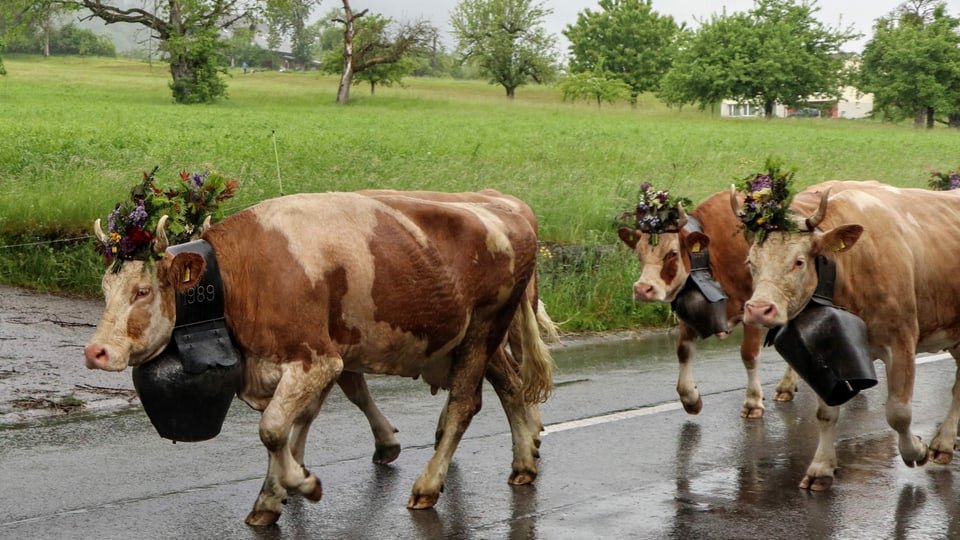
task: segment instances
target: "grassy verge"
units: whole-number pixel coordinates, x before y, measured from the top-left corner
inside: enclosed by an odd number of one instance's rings
[[[374,97],[358,86],[348,107],[335,105],[336,78],[309,73],[236,73],[229,81],[229,99],[209,106],[174,106],[167,89],[168,73],[165,65],[101,59],[45,59],[13,56],[4,59],[10,75],[0,80],[0,247],[0,281],[45,289],[96,294],[101,273],[92,250],[75,243],[69,249],[43,244],[12,248],[7,246],[87,235],[94,218],[105,216],[145,170],[159,164],[161,180],[184,168],[194,171],[213,168],[242,182],[230,212],[281,193],[381,188],[459,191],[490,187],[519,196],[533,207],[541,223],[541,236],[548,246],[585,246],[603,253],[599,263],[580,264],[558,273],[545,260],[541,273],[542,293],[554,318],[571,330],[604,330],[665,322],[666,309],[632,304],[630,287],[637,274],[636,264],[618,243],[613,225],[617,215],[633,206],[639,184],[648,180],[699,201],[759,167],[769,154],[799,168],[798,180],[803,186],[832,178],[874,179],[900,186],[926,186],[926,167],[951,168],[960,164],[955,152],[957,132],[945,130],[924,131],[873,122],[817,119],[731,120],[693,110],[671,111],[647,98],[637,108],[563,103],[554,88],[522,87],[514,101],[507,101],[499,87],[471,81],[410,79],[406,88],[379,89]]]

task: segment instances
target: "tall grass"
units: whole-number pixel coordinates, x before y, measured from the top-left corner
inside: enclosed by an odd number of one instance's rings
[[[544,275],[542,293],[555,319],[569,321],[569,329],[611,329],[664,320],[664,310],[633,306],[630,296],[637,265],[617,242],[613,223],[619,214],[633,206],[640,182],[650,181],[698,201],[761,166],[769,154],[799,168],[798,183],[805,185],[833,178],[874,179],[900,186],[926,186],[926,167],[949,168],[960,165],[956,132],[944,129],[925,131],[874,122],[813,119],[751,120],[723,119],[691,109],[669,110],[647,97],[636,107],[562,103],[555,88],[522,87],[513,101],[507,101],[501,88],[481,82],[408,78],[406,88],[379,88],[373,97],[363,85],[354,88],[349,106],[335,105],[337,78],[310,73],[238,73],[229,80],[229,99],[212,105],[180,106],[171,103],[166,65],[99,59],[46,59],[12,56],[4,59],[10,75],[0,79],[0,229],[6,244],[85,233],[94,219],[105,216],[147,169],[160,165],[159,179],[172,178],[180,169],[197,170],[212,168],[241,181],[242,188],[230,211],[282,193],[380,188],[456,191],[490,187],[519,196],[532,206],[540,220],[542,240],[554,245],[606,246],[603,264],[572,270],[562,279]],[[21,251],[0,247],[0,281],[30,285],[39,263],[21,264]],[[99,276],[81,275],[67,290],[95,292]]]

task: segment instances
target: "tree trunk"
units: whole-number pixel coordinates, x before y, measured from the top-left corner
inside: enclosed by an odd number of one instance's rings
[[[372,80],[370,82],[370,94],[372,97],[375,93],[375,87],[376,83]]]
[[[366,9],[357,14],[353,13],[348,0],[343,0],[345,19],[334,19],[334,21],[344,24],[344,66],[339,85],[337,98],[337,102],[342,105],[348,103],[349,97],[350,87],[352,83],[353,71],[353,43],[355,32],[355,20],[360,17],[366,14],[368,10]]]
[[[774,117],[775,101],[773,100],[765,100],[764,105],[764,117],[770,119]]]
[[[514,99],[515,95],[515,87],[513,87],[507,86],[506,88],[505,86],[506,92],[506,97],[511,100]]]
[[[960,113],[949,113],[948,116],[948,126],[955,129],[960,128]]]
[[[926,113],[926,108],[919,108],[915,110],[914,125],[915,128],[920,128],[924,125],[925,121]]]
[[[190,87],[189,82],[193,77],[193,71],[186,57],[178,55],[170,58],[170,70],[173,81],[172,85],[175,97],[178,102],[189,102]]]
[[[926,119],[926,129],[933,129],[935,122],[935,109],[932,107],[928,107],[926,113],[927,118]]]

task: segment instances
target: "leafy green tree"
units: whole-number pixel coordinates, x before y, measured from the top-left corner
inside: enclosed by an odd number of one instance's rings
[[[332,19],[343,27],[343,38],[342,47],[328,52],[321,63],[322,69],[332,72],[341,71],[337,100],[341,105],[349,101],[349,90],[355,75],[371,69],[376,72],[360,79],[370,83],[372,92],[376,84],[393,84],[412,69],[411,64],[401,62],[410,53],[424,47],[438,31],[424,20],[401,24],[394,32],[390,32],[388,26],[392,23],[391,19],[375,14],[365,17],[369,10],[354,13],[347,0],[342,0],[344,8],[342,15]],[[398,63],[402,65],[395,68],[377,67]],[[341,60],[337,62],[338,55]]]
[[[129,23],[142,25],[153,31],[168,54],[172,79],[170,86],[175,101],[179,103],[191,103],[210,102],[226,96],[226,84],[221,76],[224,70],[225,48],[219,34],[241,20],[250,20],[257,5],[256,0],[166,0],[152,4],[153,9],[148,7],[128,9],[122,0],[114,0],[109,4],[101,0],[61,0],[64,5],[77,9],[88,9],[92,17],[96,17],[107,23]]]
[[[6,35],[9,50],[18,51],[28,44],[38,44],[36,50],[29,51],[33,53],[41,52],[44,56],[50,56],[50,38],[57,19],[64,9],[57,0],[4,0],[0,5],[0,34]]]
[[[947,14],[945,5],[938,2],[930,9],[929,2],[920,1],[913,4],[903,4],[893,13],[876,21],[872,38],[865,46],[860,67],[860,87],[863,91],[874,93],[874,113],[886,119],[897,121],[913,117],[915,125],[933,127],[938,114],[947,116],[945,122],[954,127],[960,126],[960,20]]]
[[[512,99],[517,88],[531,81],[542,83],[551,81],[556,73],[555,51],[556,39],[542,27],[545,17],[553,12],[543,3],[536,3],[532,0],[462,0],[453,11],[451,21],[457,43],[456,52],[461,62],[476,61],[483,76],[488,77],[491,84],[500,84],[505,88],[507,98]]]
[[[586,71],[575,73],[561,79],[560,87],[564,101],[576,101],[580,99],[591,101],[595,101],[599,109],[603,102],[613,103],[620,100],[633,100],[632,88],[620,78],[604,70],[604,64],[602,58],[594,71]]]
[[[285,38],[289,38],[293,57],[299,62],[306,65],[313,59],[311,49],[318,36],[306,23],[313,9],[320,4],[320,0],[267,0],[265,12],[265,18],[269,26],[268,45],[274,50],[278,49],[281,41]]]
[[[569,68],[572,73],[592,73],[602,61],[605,72],[625,82],[630,87],[630,99],[633,104],[640,93],[657,90],[661,79],[671,66],[676,38],[680,28],[670,16],[663,16],[652,10],[652,0],[599,0],[600,11],[585,10],[579,13],[576,24],[567,26],[563,33],[571,43],[569,47],[570,56]]]
[[[696,103],[702,108],[713,105],[725,98],[762,106],[767,117],[772,117],[776,103],[792,107],[800,106],[810,95],[838,97],[847,78],[840,46],[859,35],[848,29],[844,30],[828,27],[814,17],[819,10],[815,0],[755,0],[753,9],[748,12],[714,15],[694,32],[684,32],[672,67],[661,82],[660,98],[670,104]]]

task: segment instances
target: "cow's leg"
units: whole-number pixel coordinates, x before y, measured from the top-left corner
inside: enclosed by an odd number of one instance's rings
[[[701,411],[703,405],[701,397],[693,376],[692,364],[696,349],[696,332],[690,327],[681,321],[679,325],[680,333],[677,344],[677,355],[679,363],[679,370],[677,386],[677,391],[684,409],[687,413],[695,415]]]
[[[837,465],[837,461],[835,445],[836,441],[836,427],[839,416],[839,407],[828,406],[818,396],[818,405],[816,415],[819,427],[819,439],[817,449],[813,460],[809,466],[803,479],[800,484],[801,488],[816,491],[824,491],[829,489],[832,485]]]
[[[526,403],[523,398],[522,383],[517,372],[517,365],[502,346],[492,357],[485,374],[486,379],[490,382],[497,394],[508,420],[511,430],[513,454],[512,472],[508,480],[510,484],[521,485],[532,483],[538,477],[536,460],[539,456],[540,434],[542,428],[538,403]]]
[[[744,325],[744,333],[740,352],[742,361],[747,373],[747,383],[746,396],[741,413],[741,418],[760,418],[764,415],[763,394],[758,367],[761,345],[762,329],[754,326]]]
[[[442,434],[432,458],[414,484],[407,507],[411,509],[424,509],[433,507],[439,498],[453,455],[472,418],[480,409],[481,405],[483,377],[488,361],[483,340],[479,339],[479,343],[464,343],[460,345],[461,352],[454,360],[448,397],[443,416],[443,426],[437,428]]]
[[[775,388],[775,401],[792,401],[794,398],[798,388],[799,377],[797,373],[788,365],[782,378]]]
[[[911,430],[912,414],[912,407],[911,403],[915,376],[915,358],[913,352],[915,346],[911,345],[906,347],[891,348],[890,361],[885,360],[888,388],[888,396],[885,406],[886,417],[889,425],[898,433],[898,447],[902,459],[908,467],[925,464],[928,456],[927,447],[920,438],[913,434]]]
[[[951,462],[955,448],[958,424],[960,420],[960,348],[956,347],[948,351],[953,357],[958,368],[955,373],[955,381],[952,391],[952,401],[946,417],[931,442],[928,452],[928,457],[938,464],[945,465]]]
[[[291,453],[295,461],[301,465],[304,465],[305,448],[308,433],[313,421],[319,412],[323,402],[323,395],[319,395],[295,420],[291,431],[290,442]]]
[[[319,357],[314,355],[308,367],[298,360],[281,365],[281,376],[272,399],[261,415],[260,424],[260,438],[268,452],[268,470],[260,493],[245,523],[251,525],[268,525],[276,522],[281,512],[281,506],[286,497],[288,489],[295,489],[310,500],[315,501],[321,499],[322,489],[320,480],[295,459],[290,444],[291,431],[295,423],[310,417],[313,405],[320,406],[342,370],[342,360],[338,357]]]
[[[370,393],[368,386],[362,373],[344,371],[338,379],[338,384],[350,401],[356,405],[366,416],[375,439],[375,452],[373,456],[373,462],[379,464],[385,464],[393,462],[399,455],[401,451],[401,446],[395,435],[397,431],[377,407]]]

